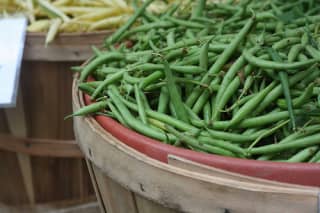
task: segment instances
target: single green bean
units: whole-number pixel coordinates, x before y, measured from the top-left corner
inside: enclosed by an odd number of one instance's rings
[[[120,60],[124,59],[124,55],[122,53],[116,52],[111,52],[109,53],[103,54],[89,62],[83,69],[81,72],[79,80],[81,82],[85,81],[88,76],[100,65],[107,62],[111,61]]]
[[[118,42],[121,37],[136,21],[145,11],[145,9],[155,0],[146,0],[141,7],[137,10],[136,11],[132,17],[123,25],[113,34],[106,40],[107,45],[110,45],[114,43]]]
[[[286,162],[294,163],[305,162],[319,149],[319,146],[310,146],[312,147],[308,147],[300,151],[288,159]]]
[[[85,116],[94,113],[96,113],[106,108],[107,106],[107,101],[101,101],[99,102],[93,103],[89,105],[83,107],[77,111],[72,114],[65,117],[65,121],[66,120],[72,117],[77,116]]]

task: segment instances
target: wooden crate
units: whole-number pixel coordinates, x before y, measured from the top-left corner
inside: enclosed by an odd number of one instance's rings
[[[288,184],[244,176],[204,166],[175,156],[171,156],[168,164],[155,160],[129,147],[104,130],[93,117],[75,117],[74,123],[76,139],[86,157],[91,177],[102,211],[110,213],[147,213],[151,212],[160,213],[178,212],[207,213],[222,213],[226,212],[237,213],[249,213],[253,212],[266,213],[280,213],[284,212],[297,213],[315,213],[319,211],[319,188]],[[73,87],[73,111],[77,110],[84,105],[83,94],[77,90],[77,79],[75,79]]]
[[[13,205],[19,205],[28,203],[32,204],[64,200],[85,200],[94,194],[85,162],[79,149],[74,140],[72,120],[64,121],[64,117],[72,112],[71,96],[72,80],[72,74],[70,67],[80,64],[91,56],[91,45],[102,45],[103,40],[110,32],[104,32],[84,34],[63,34],[57,37],[55,41],[47,47],[44,47],[45,35],[37,33],[28,34],[21,71],[20,87],[17,108],[13,109],[0,110],[0,180],[1,184],[0,197],[0,202]]]

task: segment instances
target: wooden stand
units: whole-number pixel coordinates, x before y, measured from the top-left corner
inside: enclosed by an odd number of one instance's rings
[[[283,212],[298,213],[317,213],[319,209],[319,188],[293,185],[263,180],[227,172],[200,165],[175,156],[170,156],[169,164],[162,163],[146,156],[127,146],[107,132],[91,117],[76,117],[73,122],[77,141],[86,157],[91,177],[103,212],[116,213],[128,212],[141,213],[153,212],[157,213],[186,212],[222,213],[226,212],[241,213],[257,212],[262,213],[279,213]],[[77,80],[75,79],[73,87],[73,106],[74,112],[84,105],[83,94],[77,90]]]
[[[24,60],[22,64],[19,98],[16,108],[0,110],[0,181],[1,185],[0,196],[0,202],[13,205],[27,204],[34,205],[40,203],[75,199],[84,201],[94,193],[87,170],[86,164],[78,147],[74,140],[72,120],[64,121],[65,116],[72,113],[71,93],[73,73],[69,70],[71,66],[79,65],[91,56],[91,45],[102,45],[104,38],[112,32],[104,32],[85,34],[61,34],[49,47],[44,47],[45,35],[36,33],[28,34],[25,47]]]

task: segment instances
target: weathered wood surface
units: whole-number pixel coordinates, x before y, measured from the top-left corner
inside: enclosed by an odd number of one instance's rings
[[[46,204],[36,205],[32,207],[28,206],[11,206],[5,205],[0,203],[0,212],[3,213],[99,213],[100,211],[98,205],[98,203],[94,201],[89,201],[85,202],[81,201],[67,201],[69,202],[50,203]]]
[[[77,62],[54,62],[32,61],[24,61],[22,65],[20,84],[25,120],[25,134],[13,136],[14,131],[21,125],[20,118],[16,113],[5,113],[4,110],[0,110],[0,180],[1,184],[0,197],[0,202],[13,205],[26,204],[32,202],[39,203],[63,200],[84,199],[94,194],[90,179],[85,162],[81,157],[81,153],[74,143],[74,139],[72,119],[64,121],[64,117],[72,112],[71,96],[72,74],[69,67],[80,64]],[[23,166],[24,170],[20,168],[18,159],[23,159],[17,156],[17,153],[22,153],[30,155],[30,162],[31,166]],[[27,162],[23,160],[19,162]]]
[[[116,182],[124,188],[141,197],[146,198],[163,206],[177,211],[198,213],[201,212],[224,212],[227,210],[233,213],[268,212],[314,213],[318,213],[318,201],[319,189],[314,187],[289,187],[288,184],[282,185],[274,185],[255,182],[244,182],[240,180],[221,177],[211,174],[202,173],[188,170],[159,162],[144,155],[129,147],[122,143],[103,129],[92,117],[77,117],[74,119],[76,137],[85,155],[94,165],[104,176]],[[75,111],[84,105],[82,93],[77,90],[76,80],[74,81],[73,94],[73,106]],[[97,178],[98,188],[107,181]],[[109,197],[101,197],[108,200],[103,202],[107,207]]]
[[[44,45],[45,41],[46,34],[42,33],[28,33],[26,40],[24,55],[24,60],[37,61],[77,61],[81,62],[86,60],[91,57],[92,53],[91,46],[101,46],[105,38],[113,32],[111,31],[100,31],[102,32],[82,33],[65,33],[58,35],[52,43],[47,46]]]
[[[16,152],[34,156],[52,157],[59,158],[82,158],[83,154],[81,153],[80,149],[75,140],[67,140],[45,139],[38,139],[32,138],[16,137],[9,134],[0,134],[0,149],[12,152]]]

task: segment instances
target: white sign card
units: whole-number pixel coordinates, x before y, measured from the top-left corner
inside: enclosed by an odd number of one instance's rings
[[[21,61],[22,61],[23,53],[26,31],[27,22],[26,18],[22,17],[16,18],[6,18],[0,19],[0,107],[6,108],[9,107],[15,107],[16,103],[17,93],[19,81]]]

